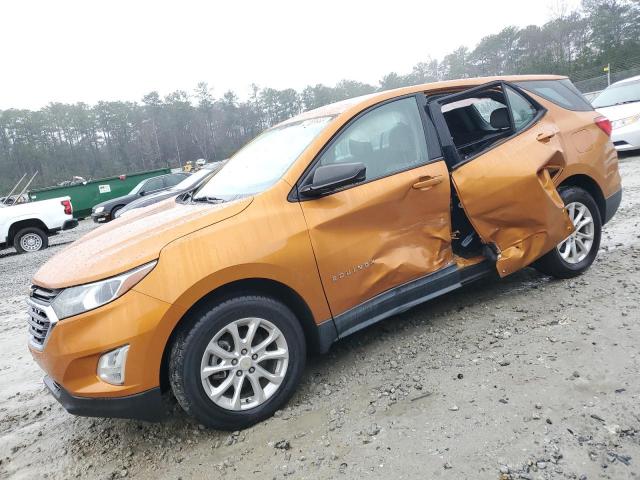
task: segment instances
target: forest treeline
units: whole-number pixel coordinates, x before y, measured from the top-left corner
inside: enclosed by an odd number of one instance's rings
[[[240,99],[232,90],[215,99],[209,84],[202,82],[191,92],[178,90],[163,97],[153,90],[138,102],[103,101],[93,105],[52,103],[37,111],[14,109],[0,110],[0,196],[8,190],[23,173],[40,172],[34,185],[51,185],[76,175],[91,178],[169,166],[174,167],[198,158],[212,160],[226,158],[263,130],[302,111],[340,100],[376,91],[444,79],[503,74],[552,73],[572,75],[592,69],[595,76],[601,73],[603,65],[611,64],[612,68],[622,69],[629,59],[640,57],[640,0],[583,0],[579,9],[555,13],[553,19],[542,26],[531,25],[524,28],[508,27],[498,33],[485,36],[473,50],[462,46],[441,59],[428,59],[415,65],[408,74],[388,73],[375,85],[344,79],[334,86],[310,85],[302,90],[263,88],[253,84],[248,98]]]

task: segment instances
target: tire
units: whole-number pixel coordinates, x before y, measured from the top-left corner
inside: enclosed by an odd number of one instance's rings
[[[110,220],[112,220],[116,219],[116,213],[124,207],[124,205],[116,205],[111,211],[110,216]]]
[[[48,236],[43,230],[37,227],[27,227],[18,231],[14,237],[13,242],[14,247],[18,253],[30,253],[48,248]]]
[[[602,223],[599,208],[591,195],[584,190],[578,187],[566,187],[559,190],[560,195],[567,206],[571,206],[572,204],[585,206],[592,220],[593,227],[591,232],[593,237],[588,252],[581,260],[580,256],[574,257],[564,258],[560,250],[566,252],[566,246],[564,242],[540,258],[534,265],[537,270],[557,278],[566,279],[575,277],[581,274],[589,268],[597,256],[600,244]],[[569,237],[568,241],[579,232],[576,232]],[[581,222],[586,220],[586,213],[582,218]]]
[[[263,296],[240,296],[226,300],[210,309],[197,312],[188,320],[188,326],[179,332],[171,348],[169,363],[169,378],[173,393],[185,412],[205,426],[223,430],[238,430],[248,427],[273,415],[291,396],[299,383],[306,360],[306,344],[301,325],[289,308],[274,299]],[[267,346],[261,355],[268,353],[282,355],[281,351],[287,351],[288,359],[257,361],[252,363],[254,348],[268,341],[267,333],[276,331],[266,327],[278,330],[282,335]],[[233,325],[239,326],[237,331],[240,340],[249,338],[249,323],[253,321],[258,321],[260,325],[252,342],[240,346],[252,345],[245,357],[228,329],[233,330]],[[266,377],[257,377],[266,370],[270,374],[275,371],[281,376],[278,384],[269,382]],[[227,370],[201,378],[201,371],[223,365]],[[235,381],[239,381],[239,374],[243,380],[239,401],[235,402]],[[238,351],[239,355],[228,360],[211,353],[212,349],[230,355]],[[267,382],[266,386],[258,385],[264,399],[260,404],[260,396],[254,388],[254,381]],[[216,399],[215,392],[225,388],[226,382],[234,382]],[[235,359],[235,367],[228,367]],[[275,345],[276,349],[267,350]],[[242,322],[249,322],[246,326]]]

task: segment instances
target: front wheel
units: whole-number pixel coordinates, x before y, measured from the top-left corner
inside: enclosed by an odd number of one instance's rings
[[[599,210],[594,200],[589,193],[578,187],[569,187],[558,190],[564,202],[569,215],[575,227],[575,231],[555,248],[542,257],[534,264],[535,268],[544,273],[560,278],[572,278],[586,271],[591,265],[595,259],[600,245],[602,224]]]
[[[22,229],[17,232],[14,238],[14,247],[18,253],[26,253],[38,251],[48,247],[48,236],[42,229],[35,227],[28,227]]]
[[[241,296],[226,301],[208,310],[194,315],[191,328],[185,328],[177,337],[172,348],[169,366],[169,374],[172,390],[182,408],[201,423],[210,427],[227,430],[242,429],[269,417],[287,401],[295,390],[302,374],[306,358],[306,346],[302,329],[294,314],[283,304],[269,297],[257,296]]]
[[[114,220],[114,219],[118,218],[118,212],[125,206],[123,205],[119,205],[115,207],[114,207],[111,212],[110,215],[110,220]]]

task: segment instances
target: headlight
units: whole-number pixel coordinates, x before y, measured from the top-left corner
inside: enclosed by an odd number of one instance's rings
[[[613,129],[618,129],[627,126],[640,120],[640,114],[617,120],[611,122],[612,128]]]
[[[56,297],[52,303],[52,307],[58,318],[61,319],[76,315],[96,308],[111,302],[125,293],[138,283],[153,269],[157,262],[156,260],[126,272],[117,276],[93,283],[66,288]]]
[[[104,211],[104,207],[103,206],[99,206],[101,207],[98,207],[94,209],[94,213],[98,214],[99,213],[103,212]]]

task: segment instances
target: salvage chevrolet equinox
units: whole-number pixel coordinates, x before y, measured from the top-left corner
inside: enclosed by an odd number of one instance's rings
[[[218,174],[195,190],[139,210],[91,232],[52,258],[36,273],[28,300],[29,349],[46,374],[44,383],[66,410],[79,415],[155,420],[164,416],[164,395],[172,392],[180,406],[201,424],[221,429],[240,429],[267,418],[288,401],[303,373],[307,351],[325,352],[336,341],[367,326],[493,273],[503,277],[530,265],[549,275],[565,279],[584,272],[593,263],[599,248],[602,226],[615,214],[622,197],[616,152],[610,140],[611,123],[593,110],[565,76],[516,76],[445,81],[372,94],[305,112],[264,132],[233,156]]]

